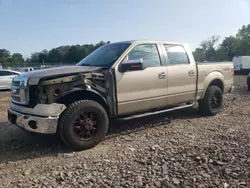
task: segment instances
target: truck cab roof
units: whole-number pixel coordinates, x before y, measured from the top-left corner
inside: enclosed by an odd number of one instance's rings
[[[124,41],[112,42],[115,43],[129,43],[133,44],[138,43],[164,43],[171,44],[184,45],[184,43],[182,43],[175,41],[161,40],[148,40],[144,39],[146,40],[130,40]]]

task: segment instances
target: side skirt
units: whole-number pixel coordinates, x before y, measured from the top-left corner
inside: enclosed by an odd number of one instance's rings
[[[160,110],[151,112],[142,113],[134,115],[119,117],[116,119],[123,120],[128,120],[132,119],[139,118],[147,116],[159,114],[172,111],[188,108],[193,107],[197,104],[195,103],[187,103],[189,104],[180,105],[182,106],[177,106],[170,108]]]

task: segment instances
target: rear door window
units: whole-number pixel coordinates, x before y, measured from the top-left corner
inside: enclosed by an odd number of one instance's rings
[[[165,44],[164,47],[166,51],[168,60],[168,65],[174,65],[189,64],[189,60],[186,52],[183,46],[179,45],[169,45]]]

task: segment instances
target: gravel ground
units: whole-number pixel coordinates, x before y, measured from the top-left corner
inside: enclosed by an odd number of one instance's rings
[[[6,92],[1,94],[0,105],[0,187],[151,187],[223,187],[250,187],[250,96],[245,84],[246,76],[235,76],[235,83],[236,89],[234,93],[225,95],[224,107],[220,113],[213,117],[200,117],[192,110],[185,110],[137,120],[122,122],[116,121],[112,123],[110,134],[107,139],[93,149],[80,152],[70,152],[53,136],[34,135],[22,131],[15,127],[7,125],[6,112],[9,98]]]

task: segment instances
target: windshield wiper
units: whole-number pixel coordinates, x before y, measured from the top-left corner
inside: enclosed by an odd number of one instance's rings
[[[98,64],[94,66],[105,68],[109,68],[110,67],[103,65],[105,64]]]
[[[82,64],[79,66],[92,66],[94,65],[88,64]]]
[[[104,68],[108,68],[110,67],[103,65],[105,64],[96,64],[98,65],[94,64],[96,65],[88,64],[82,64],[78,66],[85,66],[98,67]]]

